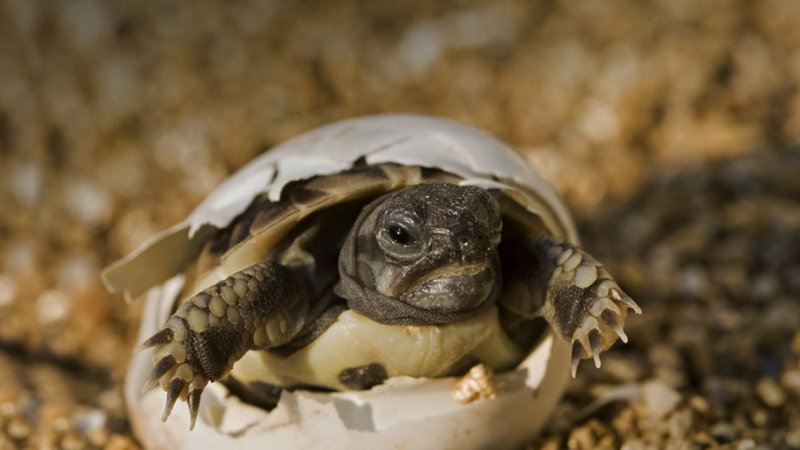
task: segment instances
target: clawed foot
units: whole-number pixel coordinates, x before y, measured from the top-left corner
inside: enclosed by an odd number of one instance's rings
[[[203,390],[210,380],[218,380],[229,367],[229,359],[235,347],[236,327],[240,321],[235,301],[220,293],[223,288],[215,286],[193,297],[183,304],[174,315],[170,317],[161,330],[141,344],[143,348],[151,347],[155,348],[153,363],[154,367],[149,379],[143,389],[147,390],[159,385],[167,392],[167,400],[162,421],[168,418],[176,401],[180,399],[187,402],[191,417],[191,427],[195,423]]]
[[[592,358],[596,367],[601,367],[600,353],[610,347],[618,338],[627,344],[628,339],[623,328],[628,309],[632,310],[637,314],[641,314],[641,309],[635,302],[622,291],[614,280],[607,278],[596,286],[596,299],[583,322],[574,332],[571,339],[572,345],[572,358],[571,373],[574,378],[581,358]],[[600,272],[606,275],[604,269],[600,268]]]
[[[143,343],[142,347],[154,347],[153,370],[144,388],[149,389],[159,384],[167,393],[167,400],[162,420],[167,420],[177,399],[186,400],[191,416],[191,428],[195,423],[202,393],[207,384],[220,379],[231,370],[235,362],[251,349],[265,349],[284,344],[297,335],[304,325],[303,319],[308,303],[305,287],[294,274],[282,266],[270,263],[261,263],[249,267],[203,290],[183,303],[158,332]]]
[[[556,266],[551,277],[550,292],[556,329],[572,344],[571,365],[571,374],[575,377],[580,360],[584,358],[593,358],[596,367],[601,367],[600,353],[610,347],[618,338],[627,343],[627,338],[623,328],[628,308],[641,315],[641,309],[630,297],[626,295],[599,262],[582,250],[569,244],[553,245],[549,252],[551,258],[555,259]]]
[[[196,421],[201,395],[209,380],[205,375],[197,372],[187,360],[187,346],[189,329],[185,320],[176,316],[172,316],[161,330],[143,343],[142,348],[155,347],[153,361],[154,367],[148,380],[141,390],[146,391],[159,385],[167,392],[167,399],[164,411],[162,415],[162,421],[166,421],[178,399],[186,401],[190,412],[192,429]]]

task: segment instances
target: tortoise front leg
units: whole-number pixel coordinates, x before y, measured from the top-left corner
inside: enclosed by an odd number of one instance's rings
[[[162,329],[143,343],[142,347],[155,347],[153,370],[144,390],[160,384],[167,393],[167,401],[161,421],[166,421],[178,397],[187,401],[191,416],[191,428],[194,426],[202,392],[208,382],[218,380],[231,370],[235,362],[249,350],[270,348],[287,343],[299,333],[304,326],[309,303],[309,296],[300,276],[284,266],[274,263],[264,262],[240,271],[193,296],[168,319]]]
[[[513,245],[510,264],[503,265],[510,270],[511,283],[520,282],[527,288],[529,295],[516,295],[502,301],[505,307],[516,314],[526,317],[540,316],[547,320],[559,336],[572,344],[572,375],[575,376],[579,361],[583,358],[593,358],[596,366],[600,367],[599,354],[608,348],[619,338],[627,343],[623,327],[628,307],[640,315],[641,309],[631,298],[627,296],[599,262],[583,250],[567,242],[560,242],[549,236],[534,236]]]

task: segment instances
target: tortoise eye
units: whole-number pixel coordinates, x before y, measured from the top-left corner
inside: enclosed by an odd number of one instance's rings
[[[412,238],[407,230],[400,226],[396,225],[388,228],[388,234],[391,240],[396,243],[402,245],[406,245],[411,244]]]
[[[397,213],[384,218],[378,232],[376,237],[380,247],[387,256],[397,260],[408,261],[416,259],[423,255],[427,247],[429,239],[425,227],[420,224],[416,218],[407,214]]]

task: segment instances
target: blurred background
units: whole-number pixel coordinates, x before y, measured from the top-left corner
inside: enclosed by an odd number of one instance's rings
[[[584,362],[558,413],[533,448],[800,448],[800,154],[792,148],[800,139],[800,3],[794,0],[746,0],[470,1],[198,1],[185,8],[172,1],[0,0],[0,448],[134,448],[119,389],[134,335],[139,306],[106,293],[99,281],[98,270],[162,229],[180,220],[215,186],[257,154],[298,133],[341,118],[384,112],[439,114],[484,129],[520,150],[562,194],[578,219],[587,249],[605,263],[646,312],[630,321],[631,344],[610,351],[599,371]]]

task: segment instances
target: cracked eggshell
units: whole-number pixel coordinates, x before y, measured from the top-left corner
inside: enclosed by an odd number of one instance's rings
[[[456,401],[451,392],[458,378],[417,379],[404,377],[394,378],[368,391],[324,393],[303,391],[283,392],[277,407],[269,413],[239,401],[217,382],[208,386],[204,392],[195,430],[189,431],[189,415],[185,408],[176,407],[166,424],[159,420],[166,400],[162,390],[139,392],[152,368],[152,349],[134,354],[124,386],[133,430],[146,448],[180,449],[325,448],[515,448],[532,439],[544,423],[569,380],[569,344],[549,333],[515,369],[494,375],[495,398],[480,398],[465,404]],[[265,192],[276,200],[283,186],[291,181],[341,171],[363,157],[367,163],[396,162],[444,169],[466,178],[464,183],[491,186],[505,179],[531,194],[536,212],[558,237],[577,243],[577,234],[569,213],[552,190],[519,155],[502,143],[478,130],[444,119],[407,115],[381,115],[341,121],[303,134],[280,145],[251,162],[209,195],[187,219],[167,230],[104,271],[103,278],[109,288],[132,298],[149,289],[139,335],[140,342],[157,331],[167,318],[183,284],[182,269],[210,233],[229,224],[257,195]]]

